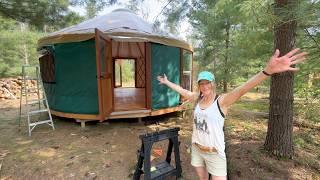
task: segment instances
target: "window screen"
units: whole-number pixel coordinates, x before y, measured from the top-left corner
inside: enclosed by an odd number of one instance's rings
[[[182,76],[182,86],[183,88],[191,91],[192,90],[191,86],[192,86],[192,54],[190,51],[184,50],[183,49],[183,54],[182,65],[183,69]]]
[[[48,52],[39,58],[39,59],[41,75],[42,81],[45,83],[55,83],[55,70],[54,57],[53,55],[50,51],[46,51]]]

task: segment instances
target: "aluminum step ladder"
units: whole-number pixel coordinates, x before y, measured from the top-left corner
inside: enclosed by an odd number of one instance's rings
[[[22,117],[27,117],[28,134],[31,136],[31,133],[37,125],[46,124],[52,127],[53,131],[55,129],[48,103],[40,73],[40,67],[37,65],[22,65],[22,79],[20,99],[20,107],[19,114],[20,112],[19,121],[19,130],[21,126],[21,121]],[[48,114],[46,120],[40,120],[42,119],[41,115],[44,113]],[[35,88],[29,85],[35,82]],[[23,106],[26,112],[23,114]],[[36,97],[31,96],[36,93]],[[25,102],[22,100],[25,99]]]

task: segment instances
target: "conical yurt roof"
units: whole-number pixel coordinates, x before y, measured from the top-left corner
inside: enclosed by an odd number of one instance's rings
[[[168,35],[163,33],[157,32],[153,29],[152,25],[148,23],[131,11],[126,9],[117,9],[108,14],[96,17],[85,21],[76,25],[68,27],[52,33],[47,36],[40,39],[38,43],[39,47],[59,43],[74,42],[78,42],[94,38],[95,34],[95,28],[97,28],[104,33],[108,35],[113,39],[117,41],[137,41],[154,42],[167,45],[172,46],[183,48],[188,50],[193,51],[192,47],[187,42],[171,37]]]

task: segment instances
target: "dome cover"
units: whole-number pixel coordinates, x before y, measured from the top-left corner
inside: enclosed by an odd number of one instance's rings
[[[39,46],[50,45],[50,44],[70,42],[77,42],[87,40],[93,38],[95,35],[95,28],[97,28],[101,31],[108,35],[113,39],[117,41],[137,41],[154,42],[167,45],[179,47],[189,50],[193,51],[191,46],[186,42],[182,40],[176,39],[166,34],[155,31],[151,24],[148,23],[131,11],[126,9],[116,9],[110,13],[90,19],[76,25],[71,26],[52,33],[47,36],[40,39],[38,43]]]

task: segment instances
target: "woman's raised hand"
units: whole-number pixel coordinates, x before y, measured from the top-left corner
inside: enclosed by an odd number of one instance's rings
[[[165,74],[162,76],[157,76],[157,80],[159,81],[159,84],[165,84],[168,80],[167,81],[167,76]]]
[[[280,53],[281,52],[277,49],[267,64],[266,68],[263,70],[269,74],[280,73],[280,72],[291,71],[296,71],[300,69],[293,67],[290,66],[300,63],[306,59],[305,57],[307,53],[305,52],[299,52],[300,50],[301,49],[297,48],[293,50],[292,50],[285,55],[280,57],[279,58]]]

